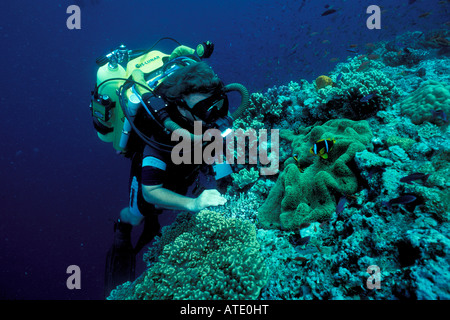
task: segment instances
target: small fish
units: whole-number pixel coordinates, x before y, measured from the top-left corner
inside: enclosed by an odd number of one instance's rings
[[[358,69],[356,69],[357,72],[366,70],[370,65],[370,60],[369,60],[362,62],[360,66],[359,65]]]
[[[392,199],[387,202],[383,202],[383,205],[386,205],[389,210],[393,209],[392,208],[392,205],[405,204],[411,203],[415,201],[417,198],[416,196],[409,194],[405,195],[403,195],[397,198]]]
[[[310,149],[310,153],[316,155],[317,155],[324,159],[328,159],[328,154],[332,149],[334,145],[335,141],[335,139],[321,139],[316,142]]]
[[[432,116],[432,117],[434,120],[439,118],[443,120],[446,123],[448,123],[448,119],[446,113],[442,110],[431,110]]]
[[[297,257],[296,258],[295,256],[294,261],[300,262],[300,264],[306,264],[308,260],[308,259],[304,257],[299,256]]]
[[[302,170],[298,161],[298,154],[295,154],[292,156],[295,161],[298,168],[300,172],[303,172],[303,170]]]
[[[310,223],[306,222],[302,222],[304,223],[300,224],[299,229],[301,229],[306,228],[310,226]]]
[[[406,182],[404,183],[412,184],[412,181],[418,180],[422,180],[422,183],[425,183],[429,177],[430,175],[431,174],[418,173],[414,173],[400,179],[400,182]]]
[[[335,81],[335,82],[332,83],[332,87],[338,87],[339,80],[340,82],[341,80],[343,75],[342,74],[341,72],[337,77]]]
[[[374,94],[372,93],[370,94],[369,94],[360,99],[360,102],[364,103],[367,102],[374,97]]]
[[[339,200],[339,201],[336,208],[336,214],[339,215],[342,213],[345,207],[345,205],[348,201],[348,199],[344,196],[342,196]]]
[[[358,53],[360,51],[356,49],[346,49],[346,51],[354,53]]]
[[[370,54],[366,57],[371,60],[376,60],[380,58],[381,57],[377,54]]]
[[[290,244],[291,243],[296,246],[306,245],[310,240],[310,236],[301,237],[299,234],[296,234],[289,237]]]
[[[426,12],[424,13],[420,15],[419,14],[419,18],[424,18],[430,15],[432,13],[430,12]]]
[[[320,15],[322,16],[326,16],[334,13],[337,12],[335,9],[329,9],[325,11]]]

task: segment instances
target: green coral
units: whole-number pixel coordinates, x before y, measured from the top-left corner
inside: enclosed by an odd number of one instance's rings
[[[253,183],[258,180],[259,176],[259,171],[253,167],[249,169],[251,170],[246,169],[242,169],[237,173],[232,173],[231,175],[233,180],[233,184],[239,189],[243,188],[249,184]]]
[[[386,142],[389,147],[396,145],[400,146],[403,150],[408,151],[411,149],[412,145],[416,143],[416,141],[410,138],[406,137],[401,137],[394,135],[388,137]]]
[[[144,253],[143,258],[144,262],[146,262],[147,266],[151,266],[152,263],[156,261],[159,256],[164,248],[164,246],[171,243],[179,236],[183,233],[188,231],[194,227],[195,223],[195,216],[190,212],[182,212],[177,215],[176,220],[171,224],[163,227],[161,237],[156,237],[156,240],[152,246]]]
[[[344,119],[330,120],[321,126],[309,127],[298,131],[300,135],[296,135],[291,132],[283,132],[282,136],[292,141],[293,154],[299,155],[297,163],[291,158],[285,162],[285,169],[280,175],[275,185],[270,192],[268,198],[258,211],[258,218],[261,225],[266,228],[281,227],[288,229],[298,228],[304,222],[322,221],[330,218],[336,207],[336,198],[343,194],[353,194],[358,190],[357,178],[350,167],[350,163],[357,152],[363,151],[370,142],[372,135],[369,125],[366,121],[355,121]],[[317,140],[334,138],[336,142],[327,159],[311,155],[309,149]]]
[[[402,112],[402,113],[408,115],[414,124],[421,124],[426,121],[434,123],[439,125],[443,124],[443,120],[436,117],[433,117],[432,110],[441,110],[447,114],[450,114],[450,85],[431,80],[424,83],[415,91],[399,104]]]
[[[165,245],[158,262],[154,263],[141,277],[132,284],[128,283],[113,291],[110,298],[123,297],[122,292],[126,292],[129,299],[254,299],[258,298],[261,288],[266,284],[268,277],[268,271],[260,254],[260,246],[256,237],[256,229],[251,222],[230,218],[225,218],[220,213],[204,210],[195,215],[195,225],[188,231],[181,234],[171,243]]]

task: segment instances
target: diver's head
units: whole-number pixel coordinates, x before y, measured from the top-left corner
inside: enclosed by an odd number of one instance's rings
[[[228,100],[224,90],[224,86],[222,82],[209,65],[204,62],[196,62],[177,70],[166,79],[162,83],[158,90],[171,107],[169,112],[172,119],[183,127],[189,130],[194,121],[201,121],[206,125],[211,124],[220,118],[228,115]]]
[[[191,121],[202,121],[206,124],[210,124],[222,117],[227,116],[228,110],[228,100],[226,94],[223,92],[222,87],[214,92],[210,93],[195,92],[182,95],[182,100],[177,105],[178,110],[182,115],[186,117]]]

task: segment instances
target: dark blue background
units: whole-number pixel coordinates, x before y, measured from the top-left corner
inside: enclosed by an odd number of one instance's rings
[[[88,108],[90,93],[95,83],[96,67],[95,58],[122,43],[131,48],[146,48],[162,36],[170,36],[187,45],[193,46],[207,39],[215,42],[215,51],[209,62],[225,83],[240,82],[254,92],[301,79],[311,80],[332,70],[335,64],[330,62],[331,58],[347,59],[347,46],[390,39],[403,32],[442,27],[448,16],[439,1],[419,0],[412,4],[408,0],[376,1],[265,1],[257,0],[197,1],[89,1],[0,1],[1,97],[0,156],[0,299],[103,299],[104,256],[112,241],[112,222],[128,201],[127,194],[129,162],[114,153],[111,145],[100,142],[92,126]],[[372,4],[382,5],[382,30],[366,29],[366,7]],[[80,4],[82,17],[81,30],[66,29],[67,7],[71,4]],[[66,268],[73,264],[80,266],[82,274],[81,290],[66,289]],[[322,18],[325,3],[339,9],[337,13]],[[422,19],[417,16],[431,10],[431,16]],[[143,270],[143,263],[139,260],[138,274]]]

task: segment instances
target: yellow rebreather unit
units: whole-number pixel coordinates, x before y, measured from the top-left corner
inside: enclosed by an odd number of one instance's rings
[[[153,50],[128,62],[126,69],[125,69],[119,64],[114,64],[108,63],[99,68],[97,72],[97,86],[101,85],[98,90],[99,95],[104,96],[108,96],[114,104],[108,121],[104,121],[98,120],[106,127],[113,129],[113,131],[106,134],[98,133],[98,137],[105,142],[112,142],[115,149],[119,152],[124,151],[124,148],[120,147],[120,142],[125,119],[119,100],[118,93],[119,88],[132,73],[133,71],[137,69],[141,70],[144,74],[149,73],[163,66],[163,57],[168,57],[168,55],[156,50]],[[127,93],[127,99],[132,94],[130,89]],[[112,80],[116,78],[121,78],[121,80]],[[128,99],[126,101],[128,104]]]

